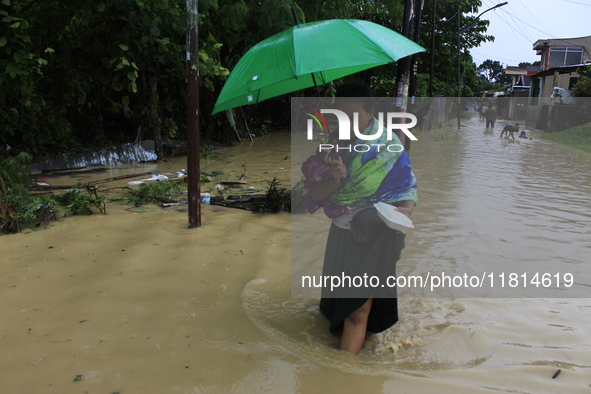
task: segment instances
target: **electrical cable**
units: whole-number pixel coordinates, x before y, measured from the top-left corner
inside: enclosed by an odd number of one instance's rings
[[[521,28],[521,27],[516,21],[512,14],[516,12],[512,9],[511,10],[513,12],[509,14],[516,27],[523,33],[524,37],[527,37],[530,41],[531,42],[535,42],[535,40],[525,31]],[[511,8],[510,4],[509,7]]]
[[[586,6],[591,6],[591,4],[583,3],[570,0],[563,0],[567,2],[576,4]]]
[[[540,26],[544,26],[545,25],[536,18],[536,17],[522,1],[523,0],[518,0],[526,10],[536,21]],[[548,31],[545,33],[549,35],[550,36],[554,36]]]

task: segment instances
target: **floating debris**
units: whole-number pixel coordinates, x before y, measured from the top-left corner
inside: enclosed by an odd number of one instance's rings
[[[46,177],[38,180],[43,180],[48,179],[51,177],[56,177],[76,175],[94,173],[106,172],[108,170],[103,167],[98,168],[84,169],[87,167],[82,167],[79,169],[65,169],[43,170],[41,172]]]
[[[128,182],[128,184],[133,185],[137,185],[141,184],[145,182],[158,181],[166,181],[170,178],[166,175],[160,174],[155,174],[150,178],[144,179],[137,181],[132,181]]]
[[[148,175],[153,174],[150,172],[131,174],[114,177],[83,183],[79,185],[50,185],[44,182],[33,182],[30,187],[31,190],[57,189],[70,189],[103,183],[124,179],[129,178]]]
[[[226,187],[220,184],[218,184],[215,186],[215,190],[222,196],[226,193],[227,189]]]
[[[265,202],[266,195],[229,195],[225,197],[222,196],[218,197],[210,197],[208,202],[212,205],[217,205],[232,208],[242,209],[250,211],[254,211],[258,202],[260,204]]]
[[[210,205],[218,205],[230,208],[235,208],[247,210],[257,213],[276,213],[282,211],[291,212],[291,193],[288,189],[280,187],[280,184],[275,177],[272,181],[268,181],[269,187],[266,194],[233,194],[223,195],[219,197],[211,197],[209,201]],[[250,184],[234,182],[222,182],[219,186],[224,186],[223,193],[227,193],[230,188],[225,185],[233,185],[242,187]],[[221,194],[220,189],[217,190]]]
[[[231,190],[229,189],[250,190],[255,190],[255,188],[253,184],[242,182],[220,182],[213,188],[222,196],[226,194]]]

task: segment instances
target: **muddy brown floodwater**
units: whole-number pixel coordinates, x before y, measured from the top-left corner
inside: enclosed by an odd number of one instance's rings
[[[577,393],[591,390],[591,298],[432,298],[400,297],[401,321],[388,331],[368,337],[361,355],[354,357],[337,349],[338,339],[328,334],[328,322],[320,315],[317,299],[290,297],[290,214],[255,215],[246,211],[226,209],[215,211],[205,204],[202,228],[187,230],[187,212],[156,207],[134,212],[110,203],[107,215],[67,218],[43,230],[0,237],[0,393],[198,393],[457,392]],[[415,229],[407,234],[407,245],[398,267],[399,273],[423,273],[447,267],[514,268],[538,262],[541,268],[584,273],[591,254],[589,226],[591,215],[591,155],[546,142],[532,132],[533,140],[514,145],[498,138],[498,132],[484,133],[484,124],[474,118],[439,142],[424,132],[412,147],[411,158],[420,186],[420,202],[413,215]],[[272,134],[253,143],[217,151],[217,159],[203,162],[204,171],[223,171],[226,181],[238,180],[245,162],[251,183],[260,188],[275,176],[286,184],[290,179],[290,134]],[[65,184],[143,171],[172,172],[185,168],[185,157],[164,163],[118,166],[83,179],[60,179]],[[315,244],[301,253],[315,253],[322,248]],[[126,185],[127,180],[107,185]]]

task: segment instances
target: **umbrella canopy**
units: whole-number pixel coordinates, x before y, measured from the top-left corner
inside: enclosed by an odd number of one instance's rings
[[[331,81],[363,70],[390,63],[419,52],[426,51],[422,47],[392,30],[371,22],[359,20],[337,20],[320,21],[297,25],[265,40],[252,47],[241,59],[232,71],[221,92],[215,105],[213,113],[248,104],[253,104],[277,96],[317,85],[322,85]]]

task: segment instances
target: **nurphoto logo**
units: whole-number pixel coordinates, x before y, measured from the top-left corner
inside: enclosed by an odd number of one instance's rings
[[[353,132],[356,138],[363,141],[379,141],[382,137],[385,129],[387,141],[393,140],[394,130],[400,130],[411,140],[416,141],[417,139],[409,129],[417,125],[417,117],[411,113],[395,112],[379,112],[377,118],[378,126],[374,134],[363,134],[363,130],[359,130],[358,125],[359,113],[355,112],[353,115]],[[338,140],[343,141],[347,141],[351,139],[351,121],[345,112],[335,109],[321,109],[320,112],[307,108],[306,109],[311,112],[305,112],[312,118],[307,120],[307,140],[313,140],[314,121],[317,124],[322,132],[328,131],[328,124],[322,114],[332,114],[337,117],[338,125]],[[337,151],[344,150],[359,152],[367,152],[373,148],[377,148],[378,152],[382,147],[392,152],[399,152],[405,149],[401,144],[360,144],[341,146],[331,143],[324,143],[319,145],[319,151],[336,149]],[[410,123],[406,123],[406,119],[410,119]],[[384,119],[386,120],[384,128]]]

